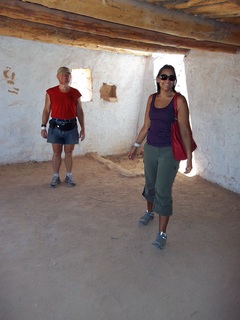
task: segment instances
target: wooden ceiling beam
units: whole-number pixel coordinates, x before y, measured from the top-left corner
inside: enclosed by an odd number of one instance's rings
[[[78,47],[95,50],[102,50],[124,52],[136,51],[142,54],[147,53],[151,54],[152,52],[165,53],[171,53],[187,55],[190,50],[185,49],[142,43],[120,39],[115,39],[108,37],[91,35],[91,34],[67,29],[55,28],[46,25],[3,17],[0,18],[0,35],[23,39],[31,40],[61,45],[66,45]]]
[[[240,27],[229,24],[224,24],[219,22],[201,18],[197,16],[192,16],[176,11],[168,10],[158,6],[153,7],[152,5],[132,0],[90,0],[86,1],[76,0],[71,0],[71,3],[64,0],[21,0],[23,1],[38,4],[52,9],[56,9],[86,16],[101,20],[153,31],[166,33],[170,35],[189,38],[201,41],[210,41],[238,46],[240,43]]]
[[[120,39],[142,43],[151,44],[176,48],[181,48],[186,50],[191,49],[204,50],[217,52],[236,53],[239,49],[238,47],[210,42],[200,42],[195,40],[166,35],[166,34],[130,27],[120,25],[78,15],[64,12],[56,10],[52,10],[45,7],[33,4],[29,4],[16,0],[1,0],[1,9],[0,14],[5,17],[48,25],[59,28],[78,31],[91,34],[91,36],[95,35],[96,37],[101,36]]]

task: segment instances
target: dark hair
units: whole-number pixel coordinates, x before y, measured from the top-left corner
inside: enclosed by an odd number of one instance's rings
[[[176,78],[177,79],[175,70],[173,66],[171,65],[167,65],[167,64],[163,66],[159,71],[157,75],[157,79],[159,77],[164,69],[170,69],[172,71]],[[156,80],[157,84],[157,91],[159,94],[161,89],[159,84]],[[177,92],[175,90],[175,87],[177,80],[175,80],[173,88],[172,87],[173,92]]]

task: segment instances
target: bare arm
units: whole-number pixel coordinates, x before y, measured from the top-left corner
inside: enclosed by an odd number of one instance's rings
[[[192,169],[192,160],[191,139],[191,135],[189,119],[189,111],[187,102],[184,96],[180,95],[179,94],[177,102],[178,108],[178,119],[179,127],[182,139],[187,155],[187,165],[185,171],[185,173],[189,173]]]
[[[77,102],[77,116],[79,123],[81,127],[80,133],[80,137],[81,141],[84,140],[85,136],[85,128],[84,117],[84,113],[82,107],[81,98],[79,98]]]
[[[46,93],[44,109],[43,108],[42,119],[42,124],[45,125],[47,124],[51,110],[51,105],[50,96]],[[47,133],[46,128],[45,130],[41,130],[41,134],[43,138],[47,138]]]
[[[140,144],[143,142],[147,135],[149,127],[150,127],[150,123],[149,112],[152,99],[152,95],[150,95],[148,99],[145,114],[144,123],[135,141],[136,143]],[[132,146],[128,154],[128,158],[130,159],[134,159],[136,154],[137,147],[133,146]]]

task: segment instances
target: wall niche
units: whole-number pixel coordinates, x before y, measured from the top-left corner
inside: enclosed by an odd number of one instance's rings
[[[117,97],[116,92],[117,87],[114,85],[109,85],[105,83],[104,82],[100,89],[100,98],[101,98],[106,101],[111,102],[116,102],[118,101]]]

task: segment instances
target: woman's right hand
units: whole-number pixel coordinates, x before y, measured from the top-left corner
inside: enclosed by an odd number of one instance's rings
[[[132,146],[128,154],[128,158],[132,160],[134,160],[134,159],[136,155],[136,153],[137,147],[133,146]]]

